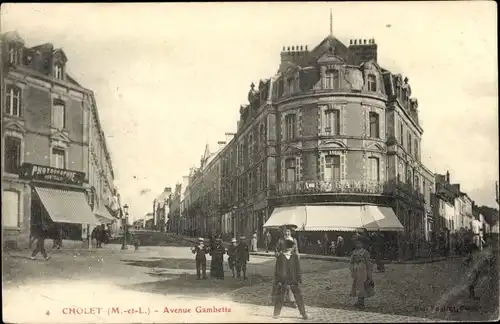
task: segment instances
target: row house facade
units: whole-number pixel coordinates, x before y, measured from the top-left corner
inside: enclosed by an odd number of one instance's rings
[[[191,197],[206,195],[220,187],[219,197],[210,206],[216,212],[203,221],[213,218],[210,229],[237,234],[249,235],[254,232],[263,233],[263,225],[277,207],[311,204],[339,204],[354,203],[390,206],[404,227],[404,237],[413,243],[426,239],[432,220],[430,198],[434,189],[434,176],[421,162],[421,140],[423,132],[418,116],[418,101],[413,98],[408,80],[381,67],[377,61],[377,45],[374,40],[351,40],[349,47],[330,35],[311,51],[305,46],[284,47],[278,72],[275,76],[251,85],[247,104],[240,107],[240,117],[235,135],[210,161],[214,169],[213,174],[209,176],[204,163],[190,178],[189,192]]]
[[[111,224],[117,219],[109,212],[119,209],[119,198],[114,183],[114,173],[105,138],[100,122],[93,92],[83,87],[67,73],[67,57],[63,50],[49,43],[32,47],[25,46],[24,40],[14,31],[1,36],[2,60],[2,196],[2,225],[6,245],[26,246],[34,228],[45,221],[59,225],[64,239],[81,240],[88,245],[88,235],[94,226],[102,223]],[[71,209],[67,202],[72,202],[76,209]]]

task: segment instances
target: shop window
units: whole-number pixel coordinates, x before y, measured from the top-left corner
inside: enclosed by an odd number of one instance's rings
[[[10,228],[15,227],[20,227],[20,193],[16,191],[8,190],[4,190],[2,200],[2,227]]]

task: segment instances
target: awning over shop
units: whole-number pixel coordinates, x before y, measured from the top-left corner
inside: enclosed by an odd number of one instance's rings
[[[116,220],[116,218],[112,216],[104,205],[100,205],[97,210],[94,213],[96,217],[101,224],[110,224]]]
[[[92,212],[92,211],[86,200],[84,193],[77,191],[73,191],[40,187],[36,187],[36,191],[38,194],[42,203],[47,211],[51,219],[55,222],[81,224],[87,224],[98,225],[100,224]]]
[[[305,206],[281,207],[275,209],[269,219],[263,226],[267,228],[276,228],[288,224],[296,225],[298,231],[353,231],[365,229],[369,231],[403,231],[404,229],[391,207],[367,205],[307,205]]]
[[[306,212],[306,223],[304,228],[297,230],[310,231],[355,231],[363,228],[363,213],[362,206],[334,205],[314,205],[310,206],[305,206]]]
[[[263,227],[266,228],[277,228],[283,225],[296,225],[300,230],[305,225],[306,219],[306,210],[305,206],[293,206],[289,207],[281,207],[275,208],[273,212],[269,218],[266,222]]]
[[[367,230],[395,231],[404,231],[404,228],[391,207],[376,206],[370,205],[364,206],[367,216],[364,226]],[[371,218],[371,222],[369,222],[369,218]]]

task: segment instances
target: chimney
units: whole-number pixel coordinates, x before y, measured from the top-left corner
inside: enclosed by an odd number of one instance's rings
[[[446,176],[446,181],[449,185],[450,183],[450,174],[448,170],[447,169]]]
[[[171,193],[172,191],[171,187],[165,187],[164,190],[165,193]]]
[[[307,56],[309,52],[308,47],[307,45],[297,45],[293,46],[283,46],[283,49],[280,55],[281,57],[281,62],[280,69],[286,66],[286,63],[295,63],[300,62],[303,58]]]
[[[349,49],[353,56],[354,56],[355,64],[360,64],[364,62],[368,61],[372,59],[377,63],[377,45],[374,38],[367,40],[368,39],[351,40],[350,43]]]
[[[219,150],[223,149],[226,144],[226,141],[218,141],[218,144]]]

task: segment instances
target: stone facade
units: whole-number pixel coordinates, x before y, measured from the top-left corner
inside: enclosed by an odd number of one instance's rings
[[[208,204],[221,219],[234,214],[235,234],[251,235],[255,231],[262,233],[262,226],[275,207],[316,202],[356,202],[375,203],[392,206],[403,224],[409,241],[425,240],[427,236],[427,215],[430,211],[430,198],[426,201],[434,182],[434,176],[420,161],[421,138],[423,131],[419,123],[417,100],[413,98],[408,80],[381,67],[377,61],[377,46],[374,40],[353,40],[348,48],[333,36],[329,36],[310,52],[306,46],[283,47],[278,74],[269,79],[261,80],[257,86],[252,83],[248,96],[248,104],[241,106],[236,134],[210,162],[215,165],[219,160],[219,173],[209,174],[202,161],[202,167],[191,172],[189,185],[190,205],[195,211],[197,205],[204,206],[194,192],[217,188],[209,183],[220,184],[220,198]],[[219,225],[212,221],[210,230],[220,231]]]
[[[85,173],[84,187],[87,192],[91,206],[98,200],[111,207],[117,194],[113,182],[114,177],[112,165],[99,119],[93,93],[80,85],[66,73],[67,57],[62,49],[56,49],[49,43],[29,48],[24,45],[24,41],[14,31],[3,35],[1,40],[2,54],[2,162],[5,166],[2,171],[2,190],[4,211],[2,215],[2,220],[6,242],[14,242],[21,247],[27,245],[31,223],[32,188],[28,182],[19,178],[19,167],[24,163],[29,163],[77,171]],[[89,233],[89,228],[83,228],[82,233]]]

